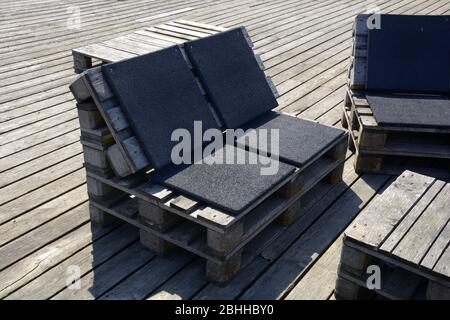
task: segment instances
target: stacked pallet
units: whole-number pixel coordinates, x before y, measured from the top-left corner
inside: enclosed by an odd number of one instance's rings
[[[371,299],[375,293],[385,298],[406,300],[413,299],[450,299],[450,250],[448,243],[450,236],[450,184],[445,181],[411,172],[407,170],[395,181],[364,210],[347,229],[345,233],[336,286],[336,297],[343,299]]]
[[[216,209],[202,202],[196,201],[170,189],[149,181],[152,169],[142,148],[121,109],[114,94],[99,68],[91,68],[70,86],[77,101],[87,176],[91,221],[102,225],[124,221],[139,228],[141,243],[156,253],[163,255],[177,246],[207,260],[206,277],[212,282],[222,285],[226,283],[245,265],[246,249],[253,255],[263,248],[258,245],[258,239],[274,236],[274,232],[280,232],[280,228],[273,225],[286,226],[302,215],[301,205],[303,197],[314,192],[315,187],[323,183],[335,183],[341,180],[347,145],[347,136],[343,134],[320,152],[306,164],[284,179],[276,192],[260,199],[246,211],[234,214]],[[221,28],[190,22],[183,22],[186,30],[177,35],[173,29],[169,32],[163,28],[157,26],[151,30],[151,36],[169,38],[179,37],[177,43],[181,43],[186,33],[197,32],[204,35],[216,32]],[[104,63],[111,61],[100,56],[95,56]]]
[[[447,177],[450,166],[450,128],[436,127],[428,125],[406,126],[379,124],[367,99],[368,91],[366,91],[368,78],[368,51],[369,33],[367,22],[369,15],[361,14],[356,17],[353,32],[353,44],[352,55],[348,73],[349,77],[342,117],[342,125],[349,130],[349,148],[356,153],[354,164],[356,172],[361,173],[368,172],[373,173],[400,174],[404,169],[406,164],[411,168],[430,174]],[[424,108],[424,113],[429,112]],[[434,170],[428,170],[431,166]]]

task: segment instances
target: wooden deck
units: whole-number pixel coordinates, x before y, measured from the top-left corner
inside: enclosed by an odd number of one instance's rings
[[[350,0],[201,1],[197,0],[138,1],[74,0],[70,4],[81,9],[81,30],[67,29],[68,4],[55,0],[21,0],[16,2],[0,1],[0,227],[0,297],[8,299],[75,299],[212,299],[327,299],[332,298],[343,231],[366,205],[393,181],[393,177],[384,175],[356,175],[352,165],[353,155],[349,153],[344,173],[344,181],[332,187],[326,187],[307,201],[308,213],[276,239],[260,239],[265,247],[227,288],[219,288],[207,283],[204,277],[204,264],[200,259],[180,251],[163,258],[155,256],[139,244],[137,230],[125,225],[104,229],[93,227],[89,222],[85,176],[75,103],[67,85],[74,79],[71,49],[126,34],[143,27],[180,18],[227,27],[245,25],[280,94],[280,110],[327,124],[339,126],[347,76],[346,70],[351,47],[351,29],[354,16],[376,5],[385,13],[432,14],[450,14],[450,3],[446,0],[378,0],[374,1]],[[81,273],[81,288],[73,291],[67,288],[68,279],[74,270],[73,266],[79,266]]]

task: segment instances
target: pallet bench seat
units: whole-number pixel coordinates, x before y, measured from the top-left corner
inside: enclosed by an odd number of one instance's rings
[[[122,178],[110,174],[108,178],[86,166],[90,204],[91,222],[103,225],[124,221],[141,229],[141,242],[152,251],[162,255],[175,246],[189,251],[207,260],[207,278],[213,283],[224,285],[240,270],[241,262],[239,257],[243,255],[242,248],[252,246],[252,250],[259,249],[249,244],[255,238],[263,237],[273,229],[277,230],[282,226],[288,226],[304,214],[302,207],[304,198],[314,192],[318,186],[339,181],[342,174],[339,167],[343,162],[347,143],[344,138],[339,145],[337,145],[302,172],[302,184],[298,185],[298,179],[287,185],[285,189],[269,197],[251,211],[244,215],[233,216],[183,196],[171,190],[150,182],[147,174],[137,174]]]
[[[372,62],[372,73],[370,73],[371,59],[377,59],[377,55],[373,56],[369,55],[378,52],[372,43],[371,51],[368,46],[370,35],[376,34],[367,28],[367,20],[371,15],[361,14],[356,17],[354,27],[352,56],[349,69],[349,77],[342,116],[342,125],[349,130],[349,148],[356,152],[355,169],[358,173],[366,172],[391,174],[393,169],[397,174],[405,169],[404,163],[411,160],[417,163],[423,162],[422,167],[425,173],[430,161],[438,168],[438,175],[442,177],[447,176],[450,166],[450,131],[448,127],[442,126],[434,126],[421,120],[414,124],[402,125],[379,123],[366,96],[374,93],[379,94],[381,90],[390,97],[399,97],[389,92],[412,92],[417,97],[423,99],[436,99],[436,95],[441,87],[440,83],[434,83],[435,89],[425,85],[418,89],[417,84],[405,83],[404,79],[396,83],[386,82],[380,84],[376,62]],[[444,17],[429,17],[392,16],[380,15],[381,21],[389,24],[396,19],[402,19],[409,23],[435,24],[442,28],[449,28]],[[422,72],[426,78],[430,71],[420,67],[417,72]],[[439,95],[448,100],[448,89]],[[399,65],[399,73],[403,72],[404,65]],[[384,89],[379,87],[384,84]],[[382,51],[386,48],[378,48]],[[372,81],[372,77],[378,78]],[[377,85],[372,84],[377,81]],[[426,108],[422,112],[427,112]],[[414,69],[413,65],[410,69]],[[445,74],[445,66],[443,68]]]
[[[182,190],[176,190],[166,185],[155,183],[153,171],[158,172],[168,166],[162,157],[158,163],[145,152],[141,140],[135,134],[135,130],[123,107],[124,101],[118,97],[99,67],[94,67],[84,72],[70,87],[77,101],[80,116],[81,140],[85,154],[85,165],[87,173],[90,203],[91,221],[106,224],[124,221],[138,227],[141,233],[141,242],[156,253],[163,254],[175,246],[189,251],[207,260],[207,278],[214,283],[225,284],[240,270],[245,249],[255,239],[260,237],[263,232],[273,229],[274,221],[287,226],[302,215],[301,207],[304,197],[325,183],[335,183],[341,181],[348,140],[347,134],[343,131],[307,121],[309,126],[331,130],[333,137],[325,137],[326,142],[320,150],[315,150],[305,163],[289,164],[294,170],[288,176],[245,209],[233,212],[188,195]],[[266,90],[275,102],[276,91],[262,71],[262,63],[250,52],[250,61],[256,61],[254,65],[261,80],[259,89]],[[197,79],[195,86],[207,101],[218,102],[210,99],[211,89],[205,85],[205,79]],[[244,37],[245,48],[251,48],[251,43],[244,29],[236,29],[237,34]],[[188,65],[192,69],[188,56],[181,45],[180,49]],[[223,116],[215,118],[220,126],[224,125]],[[209,104],[204,110],[214,110],[218,106]],[[307,120],[292,118],[300,122]],[[282,153],[279,160],[284,161]],[[275,106],[269,105],[268,110]]]
[[[388,299],[450,299],[450,249],[448,245],[450,234],[450,183],[446,180],[442,180],[409,171],[405,171],[381,194],[370,203],[345,231],[336,287],[336,297],[343,299],[367,299],[373,297],[375,292]],[[372,274],[367,271],[369,266],[379,266],[382,285],[374,290],[368,290],[366,279]]]

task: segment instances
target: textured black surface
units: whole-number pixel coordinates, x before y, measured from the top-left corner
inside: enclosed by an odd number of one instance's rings
[[[184,128],[193,133],[194,120],[202,121],[203,130],[218,126],[196,82],[194,77],[185,61],[179,48],[175,46],[166,49],[103,66],[102,71],[111,87],[146,154],[154,168],[160,168],[170,163],[170,157],[172,148],[177,142],[171,142],[171,134],[175,129]]]
[[[198,201],[202,201],[213,207],[236,214],[242,212],[261,197],[270,194],[277,189],[273,189],[288,176],[294,172],[295,167],[280,162],[277,174],[273,175],[261,175],[260,169],[265,166],[259,164],[249,164],[247,160],[246,164],[212,164],[172,165],[158,171],[151,175],[151,180],[176,190],[181,194],[192,198]],[[224,153],[232,151],[236,153],[236,147],[228,146],[222,150],[228,150]],[[240,150],[248,157],[249,152]],[[205,157],[206,162],[212,157]]]
[[[301,167],[306,164],[322,151],[346,132],[342,130],[294,117],[274,112],[269,112],[245,126],[245,129],[267,129],[269,138],[271,129],[279,129],[279,149],[278,154],[281,160],[295,165]],[[258,147],[259,150],[265,152],[269,151],[275,155],[276,153],[276,146],[273,151],[270,140],[272,139],[268,138],[267,148]],[[249,146],[248,140],[244,136],[237,140],[238,146]],[[249,150],[256,150],[252,146]],[[265,136],[261,132],[260,137]]]
[[[277,102],[265,78],[265,74],[259,67],[252,50],[248,45],[241,29],[237,28],[208,37],[186,43],[185,48],[188,55],[200,77],[205,88],[211,98],[213,104],[223,123],[225,128],[237,128],[267,111],[277,107]]]
[[[381,29],[369,29],[367,90],[387,90],[401,92],[448,93],[450,86],[450,16],[413,16],[381,15]]]
[[[427,97],[400,95],[372,95],[367,95],[367,99],[376,120],[379,125],[396,126],[421,127],[444,128],[450,128],[450,100],[446,97],[439,98],[437,97]]]

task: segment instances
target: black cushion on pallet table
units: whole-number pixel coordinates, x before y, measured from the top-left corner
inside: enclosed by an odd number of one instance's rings
[[[186,43],[185,49],[206,90],[212,101],[214,107],[226,128],[237,128],[267,111],[277,107],[277,102],[266,80],[264,72],[260,68],[251,49],[248,44],[241,28],[237,28],[208,37]]]
[[[249,146],[249,141],[245,135],[237,139],[238,146],[245,147],[255,151],[257,147],[259,151],[268,152],[274,156],[276,149],[272,150],[270,135],[270,129],[278,129],[279,135],[279,148],[278,155],[280,160],[301,167],[307,164],[339,138],[345,134],[346,131],[287,115],[274,112],[268,112],[268,113],[253,121],[245,125],[245,130],[252,129],[268,129],[267,148],[263,148],[260,146]],[[260,134],[259,139],[264,138]]]
[[[371,94],[366,96],[370,107],[377,122],[381,126],[397,126],[418,127],[441,128],[450,128],[450,99],[447,97],[409,95],[395,95]]]
[[[386,90],[407,93],[411,92],[420,93],[448,93],[450,89],[450,16],[413,16],[391,15],[381,15],[381,29],[369,29],[368,43],[367,90]]]
[[[211,156],[206,156],[203,162],[190,165],[171,165],[152,174],[150,180],[156,182],[175,190],[181,194],[191,198],[195,200],[204,202],[212,207],[235,214],[243,212],[262,197],[267,196],[276,191],[277,187],[294,172],[295,167],[284,163],[278,162],[278,171],[272,175],[261,175],[261,168],[267,166],[260,163],[254,164],[250,164],[247,160],[246,164],[206,164],[212,159]],[[234,152],[234,157],[236,160],[238,149],[228,145],[222,149],[225,158],[230,152]],[[240,149],[248,160],[250,152]]]
[[[161,168],[171,162],[171,151],[173,146],[179,142],[171,142],[171,134],[175,129],[184,128],[193,134],[194,121],[202,121],[203,130],[219,127],[201,91],[178,46],[165,49],[103,66],[102,71],[112,89],[134,132],[142,146],[145,153],[154,168]]]

